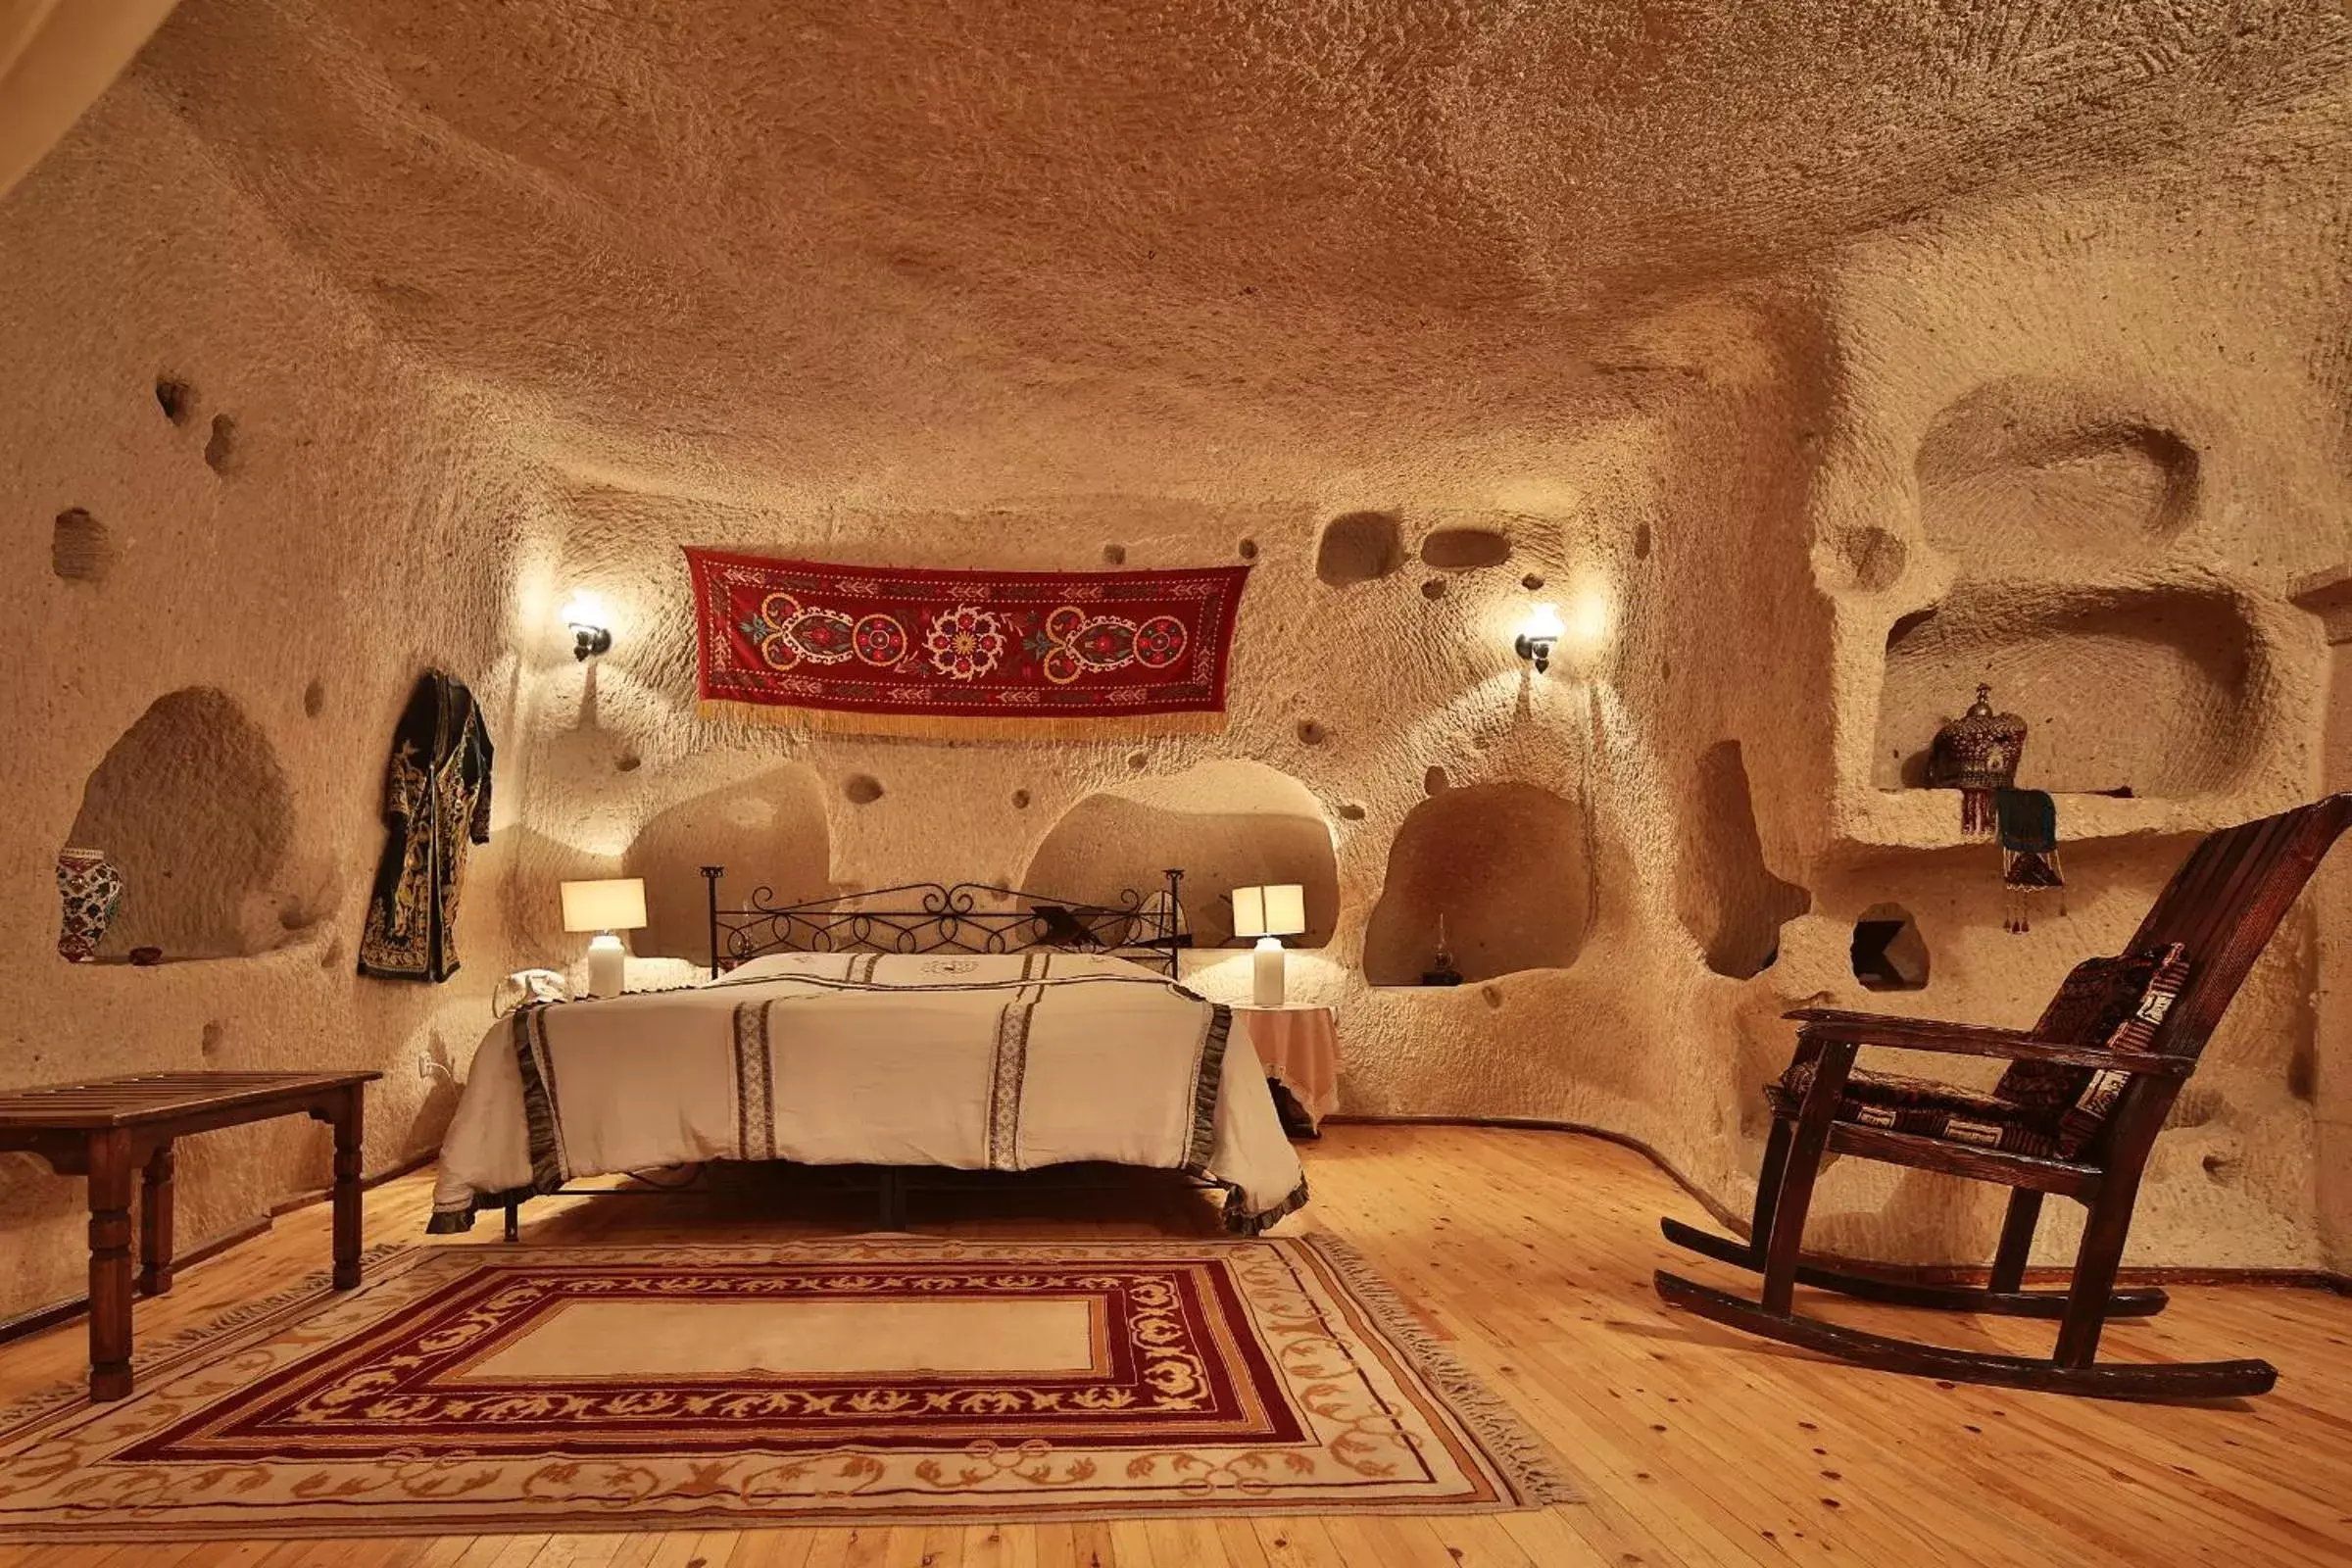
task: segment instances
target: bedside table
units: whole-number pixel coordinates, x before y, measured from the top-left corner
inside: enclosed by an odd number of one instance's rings
[[[1318,1137],[1320,1120],[1335,1109],[1339,1053],[1335,1011],[1330,1006],[1288,1004],[1277,1007],[1236,1004],[1231,1011],[1244,1022],[1250,1042],[1268,1077],[1286,1128],[1296,1136]]]

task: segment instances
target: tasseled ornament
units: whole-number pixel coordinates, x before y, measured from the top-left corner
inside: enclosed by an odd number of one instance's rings
[[[2034,897],[2055,890],[2060,894],[2059,913],[2065,915],[2064,880],[2058,848],[2054,800],[2046,792],[2002,788],[1993,794],[2007,908],[2004,928],[2014,934],[2030,931],[2030,908]]]
[[[1987,789],[1962,789],[1962,827],[1965,836],[1972,838],[1992,838],[1996,830],[1995,791]]]

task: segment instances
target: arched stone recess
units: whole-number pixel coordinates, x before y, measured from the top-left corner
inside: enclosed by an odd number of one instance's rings
[[[1926,785],[1927,755],[1938,724],[1968,708],[1979,682],[1991,684],[1995,709],[2024,716],[2029,726],[2019,785],[2058,792],[2128,792],[2136,797],[2186,797],[2227,787],[2241,774],[2261,742],[2257,701],[2263,651],[2238,603],[2227,592],[2181,587],[2103,589],[2062,585],[1982,584],[1964,587],[1932,612],[1899,620],[1887,644],[1874,760],[1874,782],[1884,790]]]
[[[1592,893],[1585,815],[1578,807],[1539,785],[1505,782],[1448,788],[1422,801],[1406,815],[1391,848],[1382,893],[1367,925],[1363,964],[1366,981],[1375,986],[1416,986],[1431,964],[1443,916],[1446,945],[1464,980],[1477,981],[1523,970],[1566,968],[1575,962],[1586,937]]]
[[[1146,894],[1163,885],[1163,868],[1184,869],[1183,898],[1196,948],[1216,948],[1232,940],[1230,894],[1238,886],[1295,883],[1303,886],[1308,931],[1285,941],[1292,948],[1321,948],[1330,942],[1340,912],[1338,871],[1331,831],[1318,799],[1299,780],[1267,765],[1245,760],[1218,760],[1170,776],[1140,778],[1086,797],[1071,807],[1042,840],[1020,881],[1025,889],[1112,904],[1128,891]]]
[[[117,740],[89,776],[68,844],[103,850],[122,872],[124,886],[119,913],[97,951],[102,958],[144,947],[159,947],[168,960],[251,955],[275,948],[321,915],[318,889],[283,886],[295,822],[291,788],[270,740],[228,695],[213,687],[187,687],[164,695]]]
[[[1469,525],[1441,527],[1423,538],[1419,553],[1423,564],[1434,568],[1449,571],[1469,571],[1502,564],[1512,558],[1512,545],[1508,534],[1497,528]]]
[[[1707,966],[1715,973],[1738,979],[1753,977],[1778,958],[1781,925],[1811,908],[1809,890],[1775,876],[1765,861],[1740,741],[1727,740],[1710,747],[1697,760],[1686,811],[1675,889],[1677,913],[1685,927],[1703,950]]]
[[[700,866],[724,865],[721,899],[729,907],[747,906],[757,889],[767,888],[770,904],[789,904],[821,897],[830,891],[830,858],[823,785],[813,768],[798,763],[781,766],[675,804],[646,821],[622,856],[622,874],[645,880],[648,925],[629,939],[632,952],[641,956],[669,956],[707,963],[709,956],[706,888]]]
[[[1346,514],[1331,519],[1324,526],[1318,540],[1316,569],[1319,580],[1330,587],[1345,587],[1385,577],[1402,569],[1404,559],[1399,516],[1390,512],[1366,511]]]
[[[2152,419],[2117,411],[2106,397],[2090,389],[2048,378],[2012,378],[1987,385],[1947,407],[1929,426],[1916,458],[1923,530],[1934,549],[1963,564],[2028,566],[2059,557],[2126,558],[2159,549],[2193,520],[2201,494],[2198,453],[2180,435]]]

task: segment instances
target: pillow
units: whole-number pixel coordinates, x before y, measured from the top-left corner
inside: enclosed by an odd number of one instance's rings
[[[808,978],[840,979],[845,978],[852,954],[779,953],[749,959],[725,971],[715,980],[705,983],[715,984],[731,981],[752,981]]]
[[[2033,1031],[2039,1038],[2120,1052],[2147,1052],[2189,973],[2183,945],[2177,943],[2117,956],[2087,959],[2071,971]],[[2126,1072],[2032,1062],[2011,1063],[1993,1092],[1996,1098],[2055,1121],[2056,1148],[2060,1158],[2074,1158],[2096,1138],[2130,1075]]]

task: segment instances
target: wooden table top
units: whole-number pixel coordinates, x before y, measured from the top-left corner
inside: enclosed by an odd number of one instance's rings
[[[381,1079],[380,1071],[326,1072],[177,1071],[124,1075],[77,1083],[0,1092],[0,1129],[83,1129],[126,1126],[273,1101]]]

